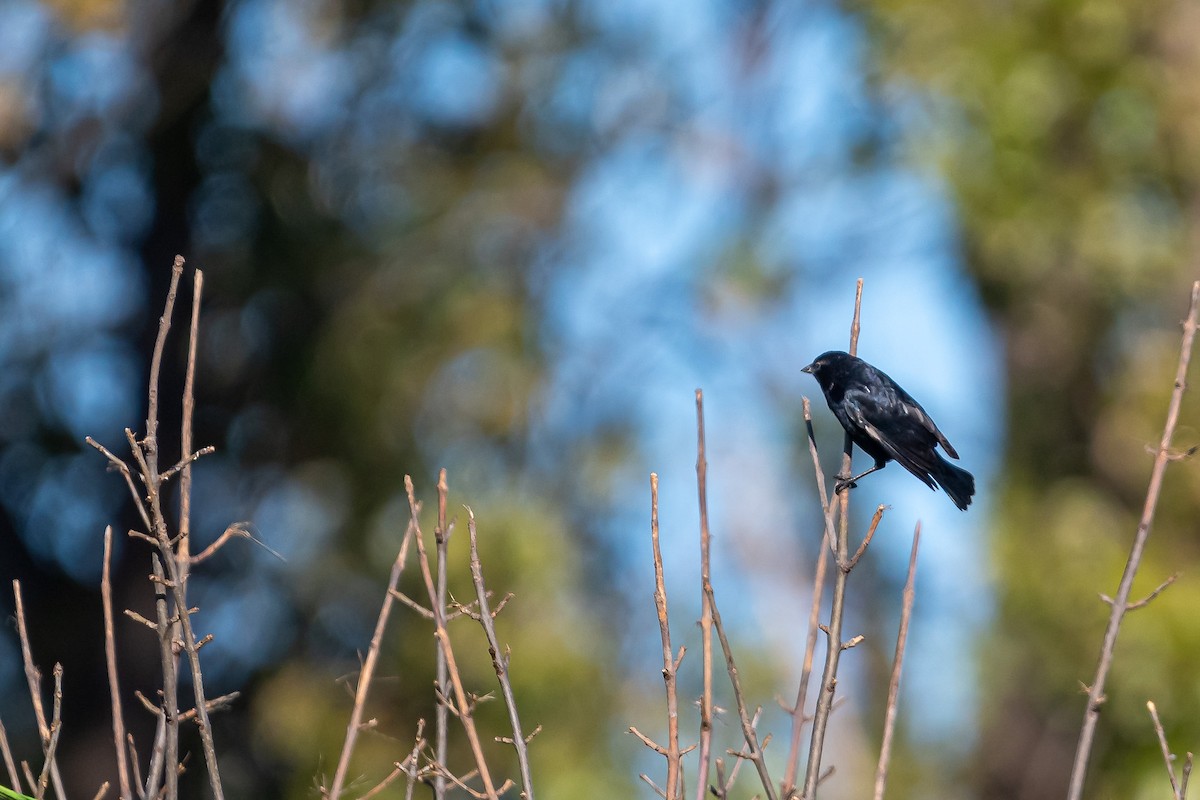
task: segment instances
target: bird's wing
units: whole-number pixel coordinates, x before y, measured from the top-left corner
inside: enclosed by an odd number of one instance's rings
[[[930,474],[937,469],[937,456],[934,450],[934,438],[940,443],[945,439],[936,432],[936,425],[931,431],[932,422],[915,402],[907,402],[888,387],[876,385],[865,389],[847,389],[842,406],[849,419],[868,437],[876,442],[898,463],[933,489],[934,483]]]
[[[959,456],[948,440],[921,406],[901,389],[908,415],[920,423],[923,428],[930,432],[948,455],[957,460]]]

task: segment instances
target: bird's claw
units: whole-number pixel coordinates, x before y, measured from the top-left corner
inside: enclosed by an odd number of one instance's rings
[[[857,488],[857,483],[848,476],[838,475],[834,475],[836,482],[834,488],[836,494],[841,494],[844,490],[849,489]]]

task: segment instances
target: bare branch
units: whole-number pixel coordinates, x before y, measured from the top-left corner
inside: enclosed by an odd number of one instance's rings
[[[658,477],[656,473],[650,473],[651,501],[651,539],[655,584],[654,599],[661,639],[663,667],[662,672],[666,691],[668,744],[666,748],[654,747],[667,759],[667,778],[665,792],[668,800],[674,800],[682,796],[681,786],[682,766],[679,739],[679,713],[676,680],[677,666],[671,642],[667,596],[665,588],[664,569],[659,534],[658,499]]]
[[[109,460],[111,468],[120,472],[125,480],[131,496],[147,530],[152,530],[151,522],[144,503],[144,497],[137,487],[133,480],[132,474],[127,463],[95,440],[90,436],[86,436],[85,441],[100,452]]]
[[[1080,800],[1099,716],[1099,711],[1121,623],[1128,609],[1131,590],[1153,522],[1167,464],[1170,460],[1171,445],[1186,387],[1187,375],[1200,312],[1200,280],[1192,284],[1189,311],[1184,324],[1174,386],[1161,439],[1152,469],[1142,514],[1117,592],[1113,600],[1095,676],[1092,682],[1074,760],[1067,800]]]
[[[437,562],[436,591],[436,605],[441,609],[442,619],[446,618],[448,544],[451,531],[447,524],[447,510],[448,488],[445,468],[439,470],[437,487],[438,505],[437,526],[435,530],[435,549]],[[435,759],[444,765],[448,756],[448,705],[439,702],[435,710]],[[438,686],[445,687],[449,678],[445,654],[440,646],[435,653],[435,673]],[[439,773],[434,776],[434,800],[443,800],[446,792],[445,777]],[[428,611],[428,618],[434,619],[433,611]]]
[[[815,800],[827,726],[835,695],[839,662],[842,649],[841,635],[848,571],[843,567],[836,572],[830,615],[829,640],[821,687],[814,715],[803,797],[807,800]],[[839,566],[847,563],[848,545],[848,515],[849,491],[840,495],[840,522],[837,533],[835,558]],[[851,326],[849,354],[856,355],[860,328],[861,304],[863,281],[860,277],[856,285],[855,307]],[[852,457],[853,443],[848,432],[844,438],[843,456],[841,474],[852,475]],[[833,504],[829,503],[825,508],[825,531],[828,538],[833,526]],[[818,476],[818,485],[823,487],[823,478]]]
[[[407,778],[406,783],[405,800],[412,800],[415,784],[420,773],[418,760],[420,751],[425,742],[423,735],[426,720],[420,718],[417,725],[417,729],[412,750],[405,760]]]
[[[660,745],[641,732],[635,726],[629,726],[628,731],[634,735],[645,745],[652,750],[661,755],[666,756],[668,752],[666,748]]]
[[[443,614],[437,603],[437,592],[418,521],[419,506],[416,501],[411,476],[405,476],[405,486],[409,501],[410,515],[414,525],[419,563],[435,618],[435,634],[446,659],[449,678],[454,692],[457,707],[451,710],[456,712],[465,732],[484,786],[485,795],[491,800],[498,800],[498,794],[484,757],[481,744],[475,727],[470,704],[458,670]]]
[[[887,507],[881,504],[877,508],[874,514],[865,537],[859,547],[849,561],[843,565],[839,565],[844,571],[849,572],[855,567],[869,545],[882,519],[883,514]]]
[[[168,798],[178,796],[178,731],[179,721],[178,698],[178,670],[173,621],[170,613],[162,563],[159,555],[155,553],[152,557],[153,576],[159,580],[152,582],[155,594],[156,630],[159,642],[160,663],[163,676],[162,699],[162,738],[160,743],[156,734],[156,744],[147,778],[146,797],[156,798],[161,778]],[[162,756],[156,759],[160,751]]]
[[[1173,573],[1162,583],[1146,597],[1138,601],[1127,604],[1126,611],[1130,611],[1137,610],[1144,607],[1159,596],[1162,592],[1176,581],[1179,577],[1179,573]],[[1112,598],[1102,592],[1099,595],[1102,601],[1111,606],[1115,602]]]
[[[763,753],[749,715],[740,683],[739,675],[725,631],[722,624],[711,582],[706,582],[704,588],[713,616],[713,623],[725,657],[727,670],[732,686],[746,746],[746,758],[754,763],[768,800],[776,800],[777,795],[769,775]]]
[[[889,681],[888,696],[885,712],[885,720],[879,759],[875,777],[874,800],[883,800],[890,760],[898,705],[898,695],[909,624],[915,599],[915,578],[921,526],[918,520],[914,533],[903,597],[900,621],[892,669]]]
[[[350,760],[361,726],[363,712],[378,659],[383,637],[393,603],[394,593],[406,563],[408,549],[416,531],[415,516],[408,525],[392,569],[375,628],[360,675],[344,744],[340,755],[332,785],[326,790],[322,789],[322,796],[336,800],[342,792]]]
[[[1150,714],[1163,757],[1175,800],[1184,800],[1179,783],[1177,781],[1173,765],[1174,757],[1170,752],[1164,729],[1157,712],[1156,706],[1153,701],[1147,701],[1146,705]]]
[[[64,797],[61,777],[57,764],[53,762],[49,748],[52,733],[51,728],[47,721],[41,693],[41,673],[34,663],[27,629],[20,580],[13,580],[15,613],[25,672],[32,704],[46,763],[51,768],[50,777],[53,782],[55,793],[60,798]],[[32,792],[38,786],[38,782],[30,779],[29,783]]]
[[[180,472],[180,499],[177,556],[187,570],[190,554],[191,464],[202,455],[213,452],[215,448],[208,446],[193,453],[193,435],[195,371],[199,340],[199,322],[204,276],[201,270],[195,269],[193,277],[192,311],[189,330],[188,352],[181,406],[180,450],[181,460],[160,476],[160,484],[168,481],[176,472]]]
[[[6,730],[1,720],[0,722],[0,752],[3,758],[9,779],[9,783],[14,789],[19,791],[21,787],[19,776],[7,736]]]
[[[711,756],[713,704],[713,662],[712,629],[713,610],[709,593],[705,588],[710,583],[710,545],[711,539],[708,519],[706,478],[707,472],[703,400],[703,392],[697,388],[695,392],[697,421],[697,459],[696,464],[700,525],[702,608],[700,623],[702,639],[702,693],[700,701],[699,764],[695,800],[705,800]]]
[[[488,607],[488,593],[484,581],[481,562],[478,551],[476,522],[472,510],[467,506],[470,553],[470,568],[480,610],[479,619],[488,642],[489,652],[508,714],[513,733],[512,743],[516,752],[522,784],[522,795],[525,800],[534,800],[527,741],[523,734],[508,670],[508,657],[500,655],[498,639],[494,625],[494,614]]]
[[[45,760],[39,778],[35,795],[36,800],[43,800],[48,787],[50,771],[55,764],[55,756],[61,732],[61,717],[62,683],[63,669],[60,663],[56,663],[53,671],[54,681],[54,689],[52,709],[52,718],[50,726],[50,738],[45,749]],[[62,796],[60,791],[58,796]]]
[[[101,588],[103,611],[106,663],[112,713],[112,723],[114,746],[117,764],[121,800],[132,800],[131,786],[126,755],[125,741],[126,735],[121,703],[117,667],[113,610],[111,575],[112,545],[112,527],[107,525],[104,536],[104,549]]]

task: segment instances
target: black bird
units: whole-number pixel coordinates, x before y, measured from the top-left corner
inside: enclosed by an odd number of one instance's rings
[[[801,370],[816,377],[829,407],[855,444],[876,461],[873,467],[855,476],[838,475],[837,492],[854,487],[857,480],[886,466],[893,459],[932,489],[939,484],[959,509],[966,510],[975,492],[974,478],[970,473],[946,461],[935,450],[939,443],[949,457],[958,459],[958,454],[922,407],[890,377],[865,361],[842,351],[830,351],[820,355]]]

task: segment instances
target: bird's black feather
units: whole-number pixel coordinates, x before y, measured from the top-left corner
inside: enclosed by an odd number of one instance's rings
[[[970,473],[946,461],[935,449],[940,445],[949,457],[957,459],[958,454],[924,409],[902,388],[886,374],[861,359],[840,351],[830,351],[819,356],[801,370],[811,374],[818,380],[830,409],[856,445],[874,459],[875,465],[869,472],[882,468],[890,461],[894,460],[932,489],[940,486],[960,510],[966,510],[975,492],[974,479]]]

